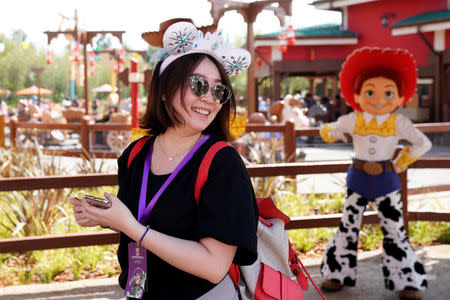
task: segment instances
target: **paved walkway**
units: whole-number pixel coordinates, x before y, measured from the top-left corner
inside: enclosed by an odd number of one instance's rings
[[[26,285],[0,288],[0,300],[23,300],[54,299],[73,300],[96,299],[100,300],[109,299],[123,299],[123,291],[118,287],[117,278],[85,280],[61,283]],[[338,292],[325,294],[328,300],[346,299],[365,300],[390,300],[398,299],[397,294],[384,288],[380,262],[381,250],[360,253],[358,261],[358,271],[357,286],[353,288],[345,288]],[[416,252],[422,257],[429,279],[429,288],[423,294],[423,300],[446,300],[450,298],[450,245],[438,245],[418,248]],[[320,285],[321,279],[319,272],[320,259],[302,260],[316,283]],[[311,285],[309,289],[304,294],[304,299],[318,300],[322,299]]]

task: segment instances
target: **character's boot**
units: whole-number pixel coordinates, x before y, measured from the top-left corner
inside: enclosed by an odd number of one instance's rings
[[[399,292],[399,298],[402,300],[419,300],[421,299],[421,295],[419,291],[415,290],[402,290],[400,291]]]
[[[340,290],[343,286],[339,282],[335,280],[325,279],[322,283],[321,287],[324,291],[328,292],[332,292]]]

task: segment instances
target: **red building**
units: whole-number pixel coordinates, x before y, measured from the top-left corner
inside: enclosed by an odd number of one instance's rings
[[[319,84],[323,94],[332,98],[338,93],[338,74],[345,57],[358,47],[372,46],[408,49],[416,58],[419,73],[418,84],[418,92],[402,111],[412,119],[418,121],[448,121],[449,94],[447,88],[450,82],[450,77],[446,72],[450,62],[450,0],[320,0],[312,3],[317,9],[336,10],[342,13],[342,25],[325,25],[298,29],[295,33],[295,45],[287,47],[286,52],[281,52],[280,47],[279,32],[255,36],[256,55],[256,78],[271,78],[272,86],[271,97],[276,99],[281,97],[280,81],[287,76],[306,76],[310,82],[310,90],[313,94]]]

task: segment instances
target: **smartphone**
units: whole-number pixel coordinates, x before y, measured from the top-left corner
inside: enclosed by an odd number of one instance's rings
[[[97,207],[105,209],[110,208],[112,204],[111,203],[108,199],[101,198],[90,195],[86,195],[86,193],[83,197],[89,204]]]

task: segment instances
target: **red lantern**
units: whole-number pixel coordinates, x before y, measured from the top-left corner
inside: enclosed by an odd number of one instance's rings
[[[46,63],[47,65],[51,65],[52,63],[51,51],[49,50],[47,50],[46,59]]]
[[[91,51],[89,54],[89,60],[90,74],[91,76],[95,75],[95,69],[96,65],[95,61],[96,55],[94,51]]]
[[[114,62],[114,67],[113,68],[115,73],[118,74],[119,72],[119,65],[117,61]]]
[[[287,34],[286,34],[288,42],[288,45],[291,46],[295,45],[295,30],[292,25],[289,25],[287,30]]]
[[[286,34],[283,32],[282,31],[279,37],[280,43],[280,51],[283,52],[283,53],[287,51],[287,45]]]
[[[80,43],[78,42],[76,42],[76,46],[75,46],[73,54],[74,56],[74,60],[76,63],[80,63],[81,59]]]
[[[262,66],[263,62],[262,61],[259,57],[256,57],[255,62],[256,66],[258,66],[258,67]]]
[[[126,49],[125,51],[125,49],[121,49],[119,52],[119,60],[120,64],[125,64]]]

